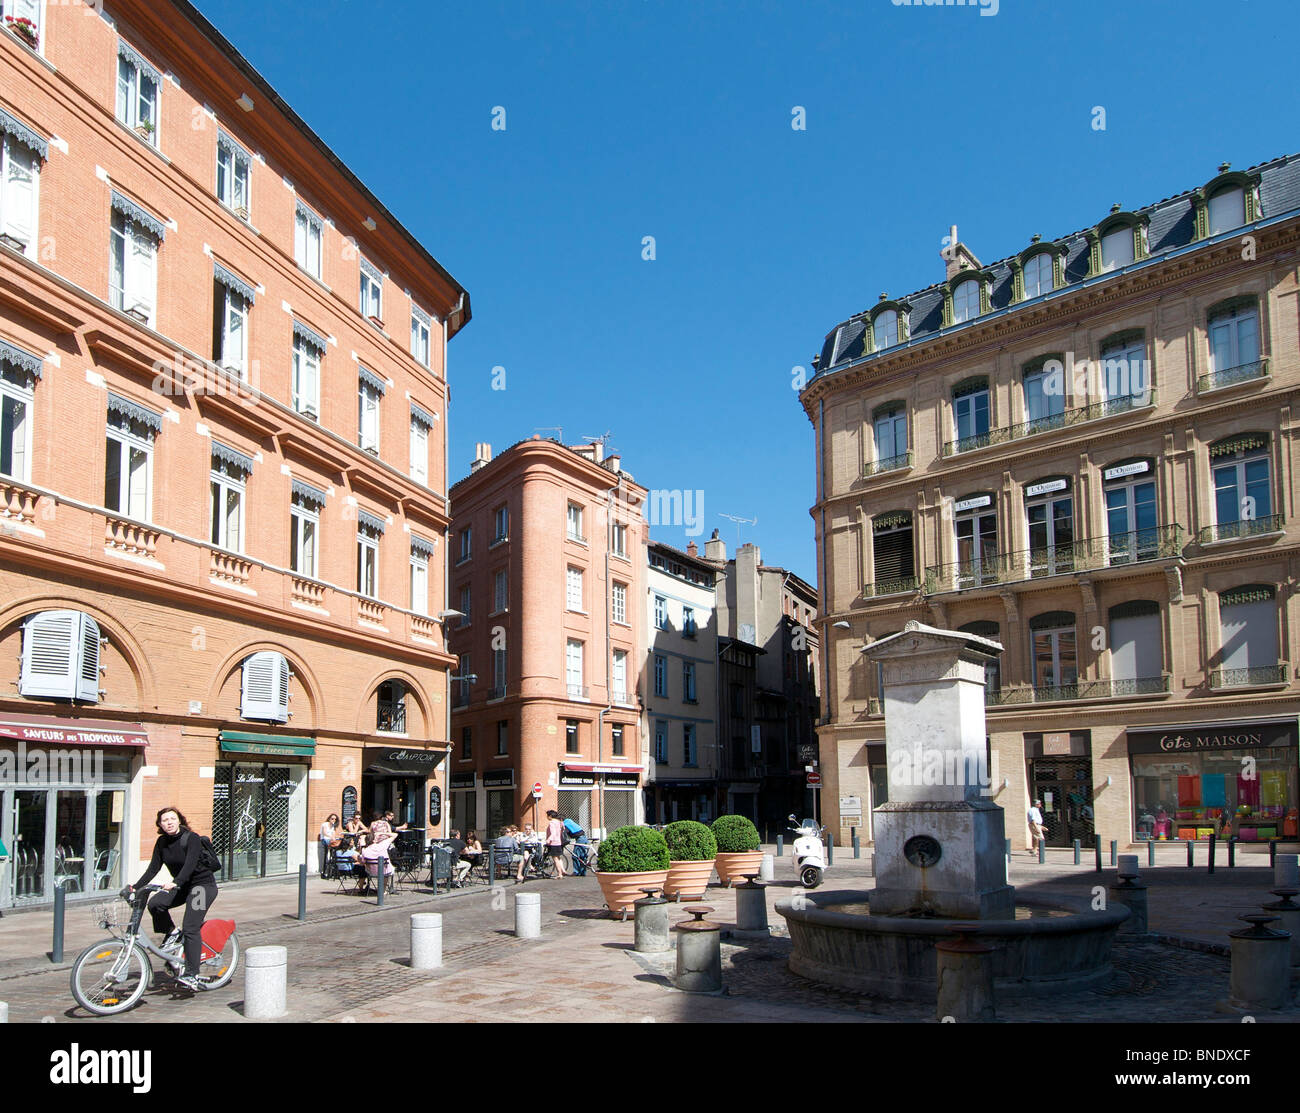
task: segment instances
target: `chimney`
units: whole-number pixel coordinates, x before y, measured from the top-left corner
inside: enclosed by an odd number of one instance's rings
[[[760,590],[758,570],[761,560],[758,547],[751,543],[746,543],[738,548],[735,559],[735,593],[736,605],[735,616],[737,636],[751,644],[759,644],[760,633],[759,628]]]
[[[490,443],[478,442],[475,447],[476,456],[471,468],[471,472],[476,472],[492,461],[492,451]]]
[[[979,270],[982,266],[980,262],[966,246],[959,241],[957,225],[952,225],[946,243],[940,252],[945,261],[946,267],[945,279],[950,279],[955,275],[966,270]]]
[[[621,457],[617,455],[612,455],[605,460],[604,465],[612,473],[617,474],[621,472]]]
[[[708,560],[720,562],[726,562],[726,549],[725,542],[719,538],[719,530],[715,529],[705,547],[705,555]]]
[[[694,540],[691,540],[687,546],[686,551],[690,556],[695,557],[698,555],[698,548]]]

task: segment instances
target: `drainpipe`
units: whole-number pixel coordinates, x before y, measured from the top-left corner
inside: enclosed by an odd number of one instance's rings
[[[443,373],[445,388],[445,396],[443,420],[444,458],[444,493],[446,516],[451,519],[450,488],[450,459],[449,414],[451,393],[447,359],[450,319],[451,313],[442,322]],[[446,783],[444,794],[442,829],[439,837],[446,838],[449,832],[450,789],[450,769],[452,761],[452,702],[450,677],[453,670],[448,666],[445,675],[445,711]],[[450,528],[448,525],[444,538],[444,611],[450,610]],[[444,651],[449,653],[449,640],[447,636],[447,621],[444,617],[442,624],[442,632]],[[453,313],[457,314],[463,311],[464,297],[463,291]]]
[[[596,764],[600,765],[603,755],[603,725],[605,717],[613,708],[611,684],[612,680],[612,645],[611,641],[612,625],[612,586],[610,578],[610,553],[614,515],[615,496],[621,491],[622,477],[620,471],[616,486],[606,492],[611,512],[607,516],[607,534],[604,555],[605,589],[604,593],[605,629],[606,644],[605,649],[605,663],[607,704],[598,714]],[[600,827],[604,829],[604,794],[603,781],[597,780]],[[598,778],[604,774],[596,773]]]

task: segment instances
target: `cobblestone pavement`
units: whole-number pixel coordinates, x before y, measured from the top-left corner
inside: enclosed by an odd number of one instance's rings
[[[811,983],[787,971],[788,939],[773,905],[795,893],[789,856],[777,860],[777,879],[767,889],[772,939],[724,944],[724,996],[683,994],[671,988],[672,955],[648,956],[632,952],[633,926],[604,917],[597,883],[592,877],[473,889],[439,897],[417,892],[400,893],[380,911],[371,900],[315,892],[304,924],[283,914],[297,903],[294,883],[226,888],[214,913],[237,917],[242,945],[285,944],[290,954],[288,1021],[403,1021],[530,1020],[656,1022],[684,1021],[933,1021],[933,1004],[883,1001]],[[1152,929],[1181,943],[1117,940],[1111,981],[1098,990],[1061,997],[999,1002],[999,1019],[1013,1021],[1212,1021],[1237,1023],[1240,1017],[1217,1010],[1228,984],[1227,932],[1240,925],[1234,918],[1273,898],[1266,859],[1211,875],[1168,862],[1148,871]],[[196,996],[172,991],[164,976],[136,1009],[121,1018],[88,1018],[74,1005],[68,987],[68,966],[97,933],[84,910],[69,913],[68,963],[56,968],[39,952],[49,938],[49,913],[27,913],[0,919],[0,1000],[9,1003],[11,1021],[78,1021],[102,1024],[164,1022],[185,1018],[241,1023],[242,974],[222,990]],[[1010,881],[1023,891],[1087,895],[1116,877],[1062,857],[1041,866],[1026,853],[1014,854]],[[410,912],[437,910],[444,915],[444,968],[413,972],[407,965]],[[521,942],[512,935],[514,892],[542,893],[543,940]],[[827,888],[871,888],[868,862],[839,853]],[[723,928],[735,920],[735,894],[714,886],[706,899]],[[1300,1010],[1292,1009],[1259,1020],[1300,1020]],[[74,934],[73,915],[87,923]],[[687,918],[674,907],[672,921]]]

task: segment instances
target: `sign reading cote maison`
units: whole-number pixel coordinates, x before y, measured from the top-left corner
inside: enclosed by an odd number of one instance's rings
[[[1127,731],[1129,753],[1184,753],[1196,751],[1231,751],[1267,748],[1293,747],[1297,745],[1296,723],[1286,722],[1226,724],[1209,724],[1156,731]]]

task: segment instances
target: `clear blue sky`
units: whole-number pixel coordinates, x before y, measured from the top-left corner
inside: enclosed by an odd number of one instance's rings
[[[942,278],[941,241],[952,222],[982,261],[1021,251],[1035,232],[1049,239],[1095,224],[1116,201],[1132,209],[1204,183],[1222,160],[1241,168],[1299,149],[1295,80],[1300,14],[1290,0],[1000,0],[995,17],[974,8],[899,7],[888,0],[715,3],[698,0],[395,3],[197,0],[202,10],[469,291],[475,317],[450,346],[452,480],[466,474],[476,440],[501,448],[554,425],[571,444],[608,431],[635,479],[647,487],[704,491],[701,541],[717,526],[734,552],[738,528],[720,514],[758,519],[740,535],[761,545],[764,558],[815,581],[813,432],[791,388],[792,367],[808,365],[830,327],[887,292],[898,297]],[[654,528],[653,536],[684,547],[682,526]],[[642,260],[642,237],[655,236],[657,259]],[[807,131],[791,129],[793,107],[806,109]],[[493,107],[506,108],[506,130],[491,130]],[[505,391],[491,390],[493,367],[505,367]],[[1106,131],[1092,129],[1095,105],[1106,107]]]

